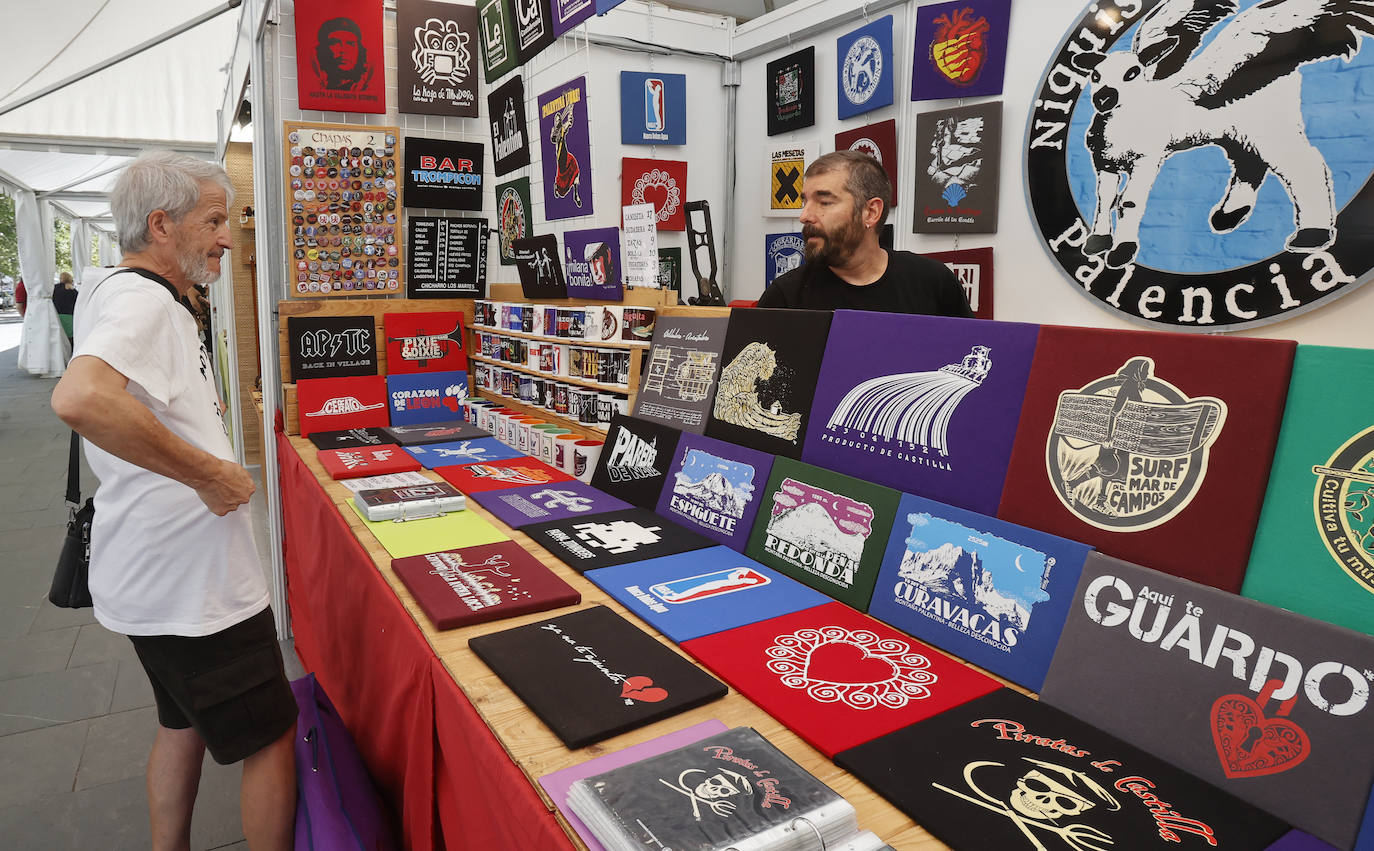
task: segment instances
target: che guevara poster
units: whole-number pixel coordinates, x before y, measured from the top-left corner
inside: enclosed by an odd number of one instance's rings
[[[300,108],[338,112],[386,113],[382,0],[297,0],[294,9],[296,39],[298,100]]]

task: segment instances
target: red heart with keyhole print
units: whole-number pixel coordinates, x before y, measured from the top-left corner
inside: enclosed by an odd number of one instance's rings
[[[668,691],[662,688],[655,686],[651,678],[644,676],[632,676],[623,681],[621,697],[642,702],[660,702],[668,697]]]
[[[1228,778],[1253,777],[1287,771],[1300,763],[1310,754],[1311,746],[1307,733],[1294,722],[1286,718],[1265,718],[1262,706],[1246,695],[1232,694],[1220,696],[1214,703],[1211,712],[1213,740],[1224,772]]]
[[[898,672],[890,661],[869,656],[863,649],[853,644],[842,642],[830,642],[818,646],[807,656],[806,675],[809,679],[847,685],[863,685],[885,682],[895,677]]]

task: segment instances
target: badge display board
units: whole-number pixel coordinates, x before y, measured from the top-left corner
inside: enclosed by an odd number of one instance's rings
[[[648,203],[654,206],[656,229],[666,231],[686,231],[685,204],[687,200],[687,162],[662,159],[627,158],[622,158],[621,184],[622,188],[621,205],[625,206]]]
[[[291,317],[287,318],[289,355],[292,380],[378,374],[378,361],[375,327],[371,317]]]
[[[615,414],[591,480],[593,487],[638,507],[652,510],[658,503],[681,433],[673,427],[620,414]]]
[[[420,0],[398,0],[396,12],[398,93],[399,112],[474,118],[478,115],[477,82],[480,51],[477,13],[475,7]]]
[[[569,298],[620,301],[623,297],[622,270],[618,229],[610,227],[564,232],[565,260],[564,269]]]
[[[1262,851],[1286,831],[1284,822],[1219,790],[1167,763],[1054,708],[1007,689],[999,689],[939,715],[836,755],[837,762],[953,848],[1039,849],[1102,848],[1124,851],[1181,848],[1210,848]]]
[[[917,114],[915,131],[917,160],[913,209],[913,233],[996,233],[998,225],[998,202],[1000,187],[1000,151],[1002,106],[999,101]]]
[[[1374,350],[1298,346],[1272,470],[1242,590],[1244,596],[1374,635],[1374,414],[1369,401],[1374,398]]]
[[[755,521],[773,463],[772,455],[699,435],[684,433],[677,446],[676,455],[659,498],[657,509],[659,514],[738,551],[744,550]]]
[[[409,590],[436,629],[444,630],[573,605],[581,602],[581,594],[554,574],[517,543],[506,541],[497,543],[392,560],[392,569]]]
[[[568,481],[573,477],[534,458],[522,457],[499,462],[458,465],[437,467],[433,470],[465,494],[491,490],[500,490]]]
[[[944,263],[954,274],[964,288],[966,297],[974,314],[974,318],[989,320],[994,319],[994,288],[993,247],[936,252],[926,252],[924,256]]]
[[[501,265],[513,265],[517,263],[514,246],[514,241],[524,239],[532,235],[532,228],[529,178],[524,177],[498,185],[495,190],[497,210],[496,221],[500,261]]]
[[[393,126],[364,127],[353,125],[284,121],[284,152],[283,176],[288,209],[285,230],[288,237],[288,294],[300,297],[345,296],[402,292],[403,253],[398,222],[403,195],[397,176],[399,160],[396,154],[398,128]]]
[[[981,322],[955,318],[835,310],[801,458],[870,481],[990,515],[997,512],[1040,328],[1026,323]]]
[[[425,137],[407,136],[404,141],[404,179],[406,207],[474,211],[481,211],[483,204],[483,188],[484,146],[479,142],[465,142]]]
[[[512,528],[521,528],[535,523],[588,516],[631,508],[629,504],[575,480],[571,480],[548,485],[479,492],[472,496],[481,506]]]
[[[397,522],[392,520],[369,521],[354,500],[348,500],[347,505],[394,559],[509,540],[508,536],[499,531],[475,512],[465,510],[447,513],[441,516]]]
[[[635,401],[634,416],[698,434],[704,432],[714,396],[729,317],[717,317],[677,315],[664,315],[657,319],[649,352],[642,369],[642,379]]]
[[[836,45],[837,67],[837,109],[839,118],[844,119],[893,104],[893,82],[898,73],[893,58],[893,17],[888,15],[839,37]]]
[[[831,599],[725,546],[716,546],[694,551],[589,571],[586,577],[659,632],[678,643],[828,603]]]
[[[839,602],[831,603],[681,643],[684,649],[827,757],[946,710],[998,688],[996,681]]]
[[[765,288],[775,280],[788,272],[800,267],[804,261],[805,241],[799,232],[766,234],[764,238],[764,260]]]
[[[711,545],[711,541],[644,509],[633,508],[585,517],[573,517],[526,526],[522,530],[532,539],[570,567],[580,573],[595,569],[701,549]]]
[[[494,171],[498,177],[530,164],[525,107],[525,91],[521,75],[516,75],[488,95],[488,113],[491,129]],[[499,204],[500,186],[497,190]]]
[[[868,608],[901,495],[897,491],[787,458],[777,458],[773,465],[745,552],[753,558],[860,611]]]
[[[555,37],[550,0],[509,0],[512,13],[513,31],[521,65],[526,65],[536,56],[550,45]]]
[[[773,136],[813,126],[815,122],[815,100],[814,47],[807,47],[766,64],[767,119],[767,136]]]
[[[304,379],[297,382],[298,429],[302,437],[308,437],[316,431],[333,431],[389,425],[386,379],[380,375],[338,378]]]
[[[481,437],[472,439],[419,445],[404,447],[406,451],[427,469],[470,463],[485,463],[527,457],[522,453],[508,446],[493,437]]]
[[[650,72],[620,71],[621,143],[627,145],[686,145],[686,75]]]
[[[298,104],[302,110],[361,113],[386,113],[386,97],[383,28],[383,4],[378,0],[299,0],[294,7]]]
[[[895,118],[835,134],[835,151],[850,150],[867,154],[877,160],[887,174],[892,188],[889,209],[897,207],[899,192],[898,167],[898,154]]]
[[[998,517],[1094,546],[1099,551],[1236,593],[1249,556],[1288,387],[1295,346],[1294,342],[1045,326],[1041,330]]]
[[[868,612],[884,622],[1036,692],[1040,690],[1075,594],[1089,546],[912,495],[902,495]]]
[[[724,732],[727,728],[723,722],[713,719],[606,754],[542,776],[538,780],[549,799],[557,803],[562,816],[575,831],[590,851],[605,851],[589,829],[565,803],[570,785],[578,780],[673,750]]]
[[[406,216],[409,246],[407,273],[407,298],[481,298],[486,296],[486,247],[488,240],[488,223],[486,219],[468,219],[449,217]]]
[[[462,420],[450,420],[436,423],[391,426],[385,430],[396,442],[404,446],[420,445],[491,436],[488,432]]]
[[[539,132],[546,220],[551,220],[591,215],[593,211],[592,179],[588,119],[586,77],[579,77],[538,96]]]
[[[830,312],[754,308],[732,310],[722,355],[722,366],[706,434],[721,440],[791,458],[800,457],[831,319]]]
[[[725,686],[663,644],[607,608],[598,606],[500,632],[474,637],[468,645],[570,749],[574,750],[718,699],[728,693]]]
[[[388,373],[392,375],[439,371],[463,370],[468,366],[463,335],[463,313],[456,311],[437,312],[385,313],[383,317],[388,359]]]
[[[414,471],[420,469],[420,463],[409,455],[400,446],[392,445],[381,447],[361,447],[342,449],[322,449],[317,452],[319,462],[332,478],[336,480]]]
[[[560,299],[568,297],[567,287],[563,273],[556,236],[551,233],[512,241],[512,248],[520,279],[523,296],[527,299]]]
[[[843,841],[854,835],[855,808],[750,727],[738,727],[692,745],[577,782],[569,790],[568,803],[587,822],[597,826],[605,842],[615,848],[703,851],[749,849],[856,848],[857,844]]]
[[[514,25],[511,9],[511,0],[476,0],[480,24],[482,60],[485,82],[490,84],[519,65],[519,55],[514,35]]]
[[[1001,94],[1002,90],[1009,34],[1010,0],[957,0],[919,7],[913,56],[912,100],[949,99]]]
[[[1087,560],[1072,608],[1040,699],[1152,753],[1334,845],[1347,849],[1353,844],[1374,778],[1374,739],[1368,735],[1374,716],[1366,672],[1374,669],[1374,638],[1095,553]]]
[[[391,423],[398,425],[439,422],[451,419],[455,415],[461,413],[460,402],[468,396],[468,377],[466,371],[453,371],[387,375],[386,379]]]
[[[392,444],[397,443],[386,430],[381,428],[354,428],[345,430],[326,432],[315,432],[308,436],[311,441],[318,449],[341,449]]]

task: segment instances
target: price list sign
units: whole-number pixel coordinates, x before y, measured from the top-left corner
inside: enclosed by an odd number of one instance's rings
[[[488,232],[487,219],[440,217],[407,216],[408,240],[407,297],[483,298],[486,294],[486,263],[485,250]]]

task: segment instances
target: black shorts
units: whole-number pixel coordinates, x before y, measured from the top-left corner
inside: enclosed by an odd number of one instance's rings
[[[294,723],[299,711],[286,677],[270,608],[218,633],[201,637],[167,636],[129,636],[153,687],[160,725],[170,729],[194,728],[202,737],[216,762],[225,765],[240,761],[280,738]]]

